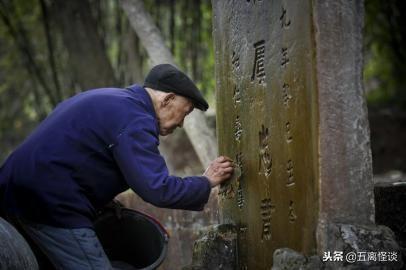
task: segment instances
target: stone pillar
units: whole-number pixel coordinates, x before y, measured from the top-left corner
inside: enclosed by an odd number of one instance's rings
[[[362,84],[362,47],[363,1],[331,0],[274,0],[213,0],[213,29],[216,63],[217,130],[219,145],[219,153],[232,157],[241,170],[241,175],[221,187],[219,195],[222,223],[231,223],[237,227],[238,236],[237,269],[269,269],[272,265],[274,251],[281,248],[289,248],[307,256],[317,254],[321,255],[331,248],[343,247],[341,239],[331,237],[330,232],[351,231],[356,226],[364,226],[362,230],[367,230],[374,222],[373,188],[367,112]]]
[[[370,138],[366,103],[363,88],[362,75],[363,67],[362,34],[364,15],[363,1],[332,1],[313,1],[313,17],[315,48],[317,89],[318,95],[318,132],[319,140],[318,144],[319,192],[319,225],[318,229],[319,245],[319,251],[328,250],[329,246],[326,232],[328,223],[374,224],[374,205],[372,171],[372,161],[370,147]]]

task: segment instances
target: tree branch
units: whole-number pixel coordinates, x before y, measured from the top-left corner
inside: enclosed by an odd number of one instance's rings
[[[10,7],[2,0],[0,1],[1,7],[0,12],[0,16],[5,24],[8,28],[10,34],[13,38],[22,56],[23,61],[25,62],[24,64],[28,71],[34,79],[38,81],[42,88],[45,92],[49,100],[54,107],[56,105],[56,101],[41,72],[41,71],[36,62],[33,55],[31,43],[30,42],[26,35],[26,32],[22,25],[22,24],[14,10]],[[9,14],[13,14],[17,21],[17,30],[14,26],[10,18]],[[34,93],[36,98],[40,97],[39,93]],[[38,99],[37,102],[42,102]]]
[[[128,18],[133,29],[134,29],[147,52],[151,60],[153,65],[168,63],[176,66],[172,55],[170,51],[166,46],[163,38],[159,30],[154,23],[150,15],[145,9],[142,0],[121,0],[120,3]],[[205,116],[201,111],[196,110],[191,114],[189,115],[185,121],[184,128],[203,166],[207,167],[210,162],[217,156],[217,144],[213,130],[209,128]]]
[[[48,57],[51,69],[52,77],[54,83],[56,95],[56,99],[58,100],[62,100],[63,98],[60,85],[59,82],[57,71],[54,54],[54,49],[51,36],[51,31],[49,25],[49,19],[48,12],[45,1],[43,0],[39,0],[41,8],[42,16],[42,18],[46,40],[47,48],[49,57]]]

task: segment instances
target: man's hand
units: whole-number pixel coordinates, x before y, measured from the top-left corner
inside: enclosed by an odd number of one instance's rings
[[[208,178],[212,188],[216,186],[228,179],[229,179],[232,174],[234,169],[233,165],[233,161],[228,157],[224,156],[220,156],[213,161],[211,163],[204,173],[203,175],[207,177]]]

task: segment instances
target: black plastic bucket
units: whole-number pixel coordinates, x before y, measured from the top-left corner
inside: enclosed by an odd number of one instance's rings
[[[133,210],[125,208],[107,208],[98,217],[94,223],[96,233],[110,261],[117,261],[124,262],[131,265],[136,269],[156,269],[163,261],[166,258],[169,235],[160,223],[153,218],[143,213]]]

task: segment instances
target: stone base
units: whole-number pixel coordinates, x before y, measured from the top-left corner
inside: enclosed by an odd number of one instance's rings
[[[205,234],[198,240],[194,243],[192,265],[183,268],[183,270],[210,270],[217,269],[232,270],[236,269],[236,254],[237,232],[236,228],[232,225],[224,224],[210,226]]]
[[[325,223],[319,226],[319,255],[307,256],[288,248],[277,249],[273,255],[273,263],[272,270],[283,270],[348,269],[403,269],[402,250],[395,240],[394,234],[387,226],[363,225],[359,225],[335,223]],[[237,269],[236,265],[237,231],[233,225],[223,224],[210,227],[204,235],[194,245],[192,265],[183,268],[183,270],[206,270],[223,269],[232,270]]]
[[[288,248],[282,248],[276,250],[273,255],[273,265],[272,270],[287,270],[296,269],[307,270],[322,269],[323,267],[322,263],[319,256],[315,255],[310,257],[307,257],[300,253]]]
[[[388,227],[371,225],[360,225],[333,223],[320,223],[318,230],[318,247],[320,257],[314,256],[308,257],[289,249],[279,249],[274,252],[274,264],[272,269],[276,270],[287,269],[403,269],[402,250],[395,240],[395,235]]]

